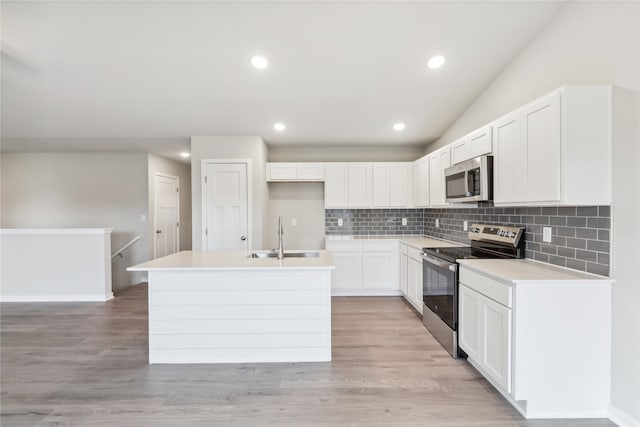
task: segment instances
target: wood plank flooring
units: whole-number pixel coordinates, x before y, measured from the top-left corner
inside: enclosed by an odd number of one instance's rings
[[[245,364],[208,365],[147,365],[147,287],[140,285],[126,291],[108,303],[72,303],[0,304],[1,387],[0,394],[0,422],[1,426],[283,426],[524,426],[547,427],[581,426],[598,427],[615,425],[606,420],[548,420],[526,421],[465,361],[452,359],[426,331],[416,313],[400,297],[354,298],[333,298],[333,361],[329,363]]]

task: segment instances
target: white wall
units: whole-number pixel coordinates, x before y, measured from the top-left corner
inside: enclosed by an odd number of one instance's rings
[[[141,221],[141,215],[147,215],[148,209],[147,183],[148,179],[148,162],[146,153],[1,153],[1,228],[113,228],[111,247],[114,252],[137,235],[143,237],[121,258],[115,258],[112,263],[113,290],[116,292],[143,279],[141,273],[129,273],[125,271],[126,267],[146,261],[148,257],[148,235],[147,224]]]
[[[392,146],[371,146],[367,145],[355,146],[346,145],[332,146],[311,146],[300,145],[296,146],[268,146],[268,162],[337,162],[350,161],[354,162],[363,161],[377,161],[384,162],[407,161],[414,161],[423,155],[424,150],[424,146],[408,146],[404,145]]]
[[[267,242],[267,229],[264,224],[268,216],[268,193],[265,174],[267,153],[266,146],[261,137],[255,136],[193,136],[191,140],[192,205],[192,245],[194,250],[202,250],[202,191],[201,160],[206,159],[252,159],[252,189],[253,193],[252,200],[252,234],[250,241],[253,249],[263,249],[263,242]]]
[[[284,232],[283,243],[285,250],[324,249],[325,220],[324,211],[324,183],[269,183],[269,220],[267,225],[268,236],[265,242],[265,247],[275,248],[277,243],[277,216],[283,216],[283,228]],[[292,219],[296,220],[296,225],[292,226]]]
[[[148,154],[148,185],[149,189],[148,196],[149,201],[148,228],[148,236],[155,236],[154,232],[155,210],[155,174],[159,173],[177,177],[179,178],[180,226],[179,250],[187,250],[191,249],[192,232],[191,227],[191,169],[189,164],[182,163],[164,158],[153,154]],[[149,239],[149,258],[153,258],[154,252],[153,239]]]
[[[613,202],[612,275],[616,282],[613,289],[613,312],[611,402],[611,417],[624,425],[640,425],[640,309],[640,217],[639,118],[638,106],[640,95],[640,57],[639,30],[640,2],[569,2],[514,59],[497,78],[437,142],[427,147],[427,153],[440,147],[545,93],[563,84],[597,83],[618,85],[624,90],[616,91],[613,166]]]

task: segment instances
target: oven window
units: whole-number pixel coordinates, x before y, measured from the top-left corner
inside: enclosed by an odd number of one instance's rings
[[[464,171],[446,177],[446,198],[466,197],[465,175]]]
[[[456,322],[457,306],[456,295],[457,273],[446,268],[437,266],[426,261],[423,261],[423,301],[426,307],[438,316],[454,330],[457,328]]]

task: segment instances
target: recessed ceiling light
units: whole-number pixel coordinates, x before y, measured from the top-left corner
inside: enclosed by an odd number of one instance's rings
[[[429,59],[427,66],[432,69],[436,69],[441,67],[445,62],[445,57],[441,55],[437,55]]]
[[[180,156],[184,158],[190,157],[190,153],[188,152],[180,152]]]
[[[277,131],[284,131],[286,128],[285,124],[280,122],[273,124],[273,128]]]
[[[252,65],[256,68],[261,69],[265,69],[268,65],[268,61],[265,57],[261,56],[254,56],[251,60]]]
[[[396,131],[401,131],[405,129],[405,123],[400,122],[393,124],[393,129]]]

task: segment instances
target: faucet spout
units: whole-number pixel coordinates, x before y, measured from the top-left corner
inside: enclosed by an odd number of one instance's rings
[[[283,241],[282,240],[283,235],[282,218],[283,217],[279,216],[278,221],[278,236],[277,255],[277,259],[282,260],[284,257]]]

